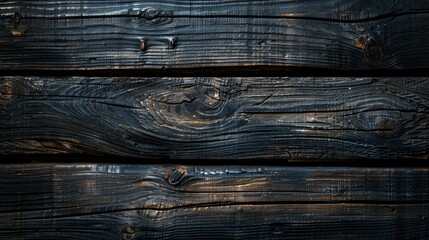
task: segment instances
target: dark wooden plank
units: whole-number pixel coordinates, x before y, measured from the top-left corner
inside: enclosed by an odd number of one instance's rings
[[[60,18],[46,17],[25,18],[17,14],[10,18],[0,18],[0,70],[94,70],[117,69],[172,69],[214,67],[255,66],[284,67],[305,67],[350,70],[429,68],[429,56],[428,29],[429,13],[406,13],[383,16],[357,22],[339,21],[315,17],[250,17],[253,13],[243,16],[238,12],[236,17],[228,16],[175,16],[169,9],[150,12],[147,8],[132,14],[144,16],[105,16]],[[349,4],[342,3],[359,16],[378,11],[379,7],[367,11],[364,3],[370,2],[377,7],[385,6],[389,11],[402,1],[388,1],[392,4],[383,4],[379,1],[361,1],[361,8],[353,7],[353,1]],[[316,13],[319,5],[337,11],[324,1],[314,6],[311,12]],[[60,11],[68,11],[76,15],[73,5]],[[78,1],[74,4],[81,4],[80,10],[85,9],[86,5]],[[266,8],[281,10],[275,6],[267,5]],[[286,15],[294,16],[294,7]],[[41,9],[50,9],[49,4]],[[218,8],[213,3],[209,8]],[[52,7],[53,12],[60,7]],[[194,10],[199,14],[205,11]],[[424,2],[417,1],[417,5]]]
[[[182,159],[278,158],[290,161],[321,161],[363,159],[384,160],[429,159],[429,148],[428,133],[429,79],[424,77],[409,78],[300,78],[141,78],[35,77],[2,77],[0,81],[1,90],[0,101],[0,152],[4,154],[19,153],[45,153],[108,154],[146,158],[163,157]]]
[[[319,239],[371,238],[378,239],[427,239],[429,235],[429,168],[395,168],[317,167],[214,166],[160,166],[128,165],[52,165],[3,165],[0,169],[0,237],[7,239],[208,239],[307,239],[315,236]]]
[[[401,14],[409,14],[429,11],[429,1],[425,0],[333,0],[326,1],[320,0],[273,0],[269,1],[257,0],[203,0],[162,0],[152,1],[130,0],[94,0],[88,1],[52,0],[27,0],[13,1],[5,0],[0,3],[0,17],[9,18],[18,13],[23,18],[54,18],[119,16],[117,17],[139,16],[137,11],[143,11],[147,9],[155,9],[167,12],[176,17],[189,17],[196,16],[209,17],[218,16],[237,17],[241,16],[250,17],[265,17],[296,18],[300,17],[313,18],[319,18],[334,21],[366,21],[374,18],[389,17]]]

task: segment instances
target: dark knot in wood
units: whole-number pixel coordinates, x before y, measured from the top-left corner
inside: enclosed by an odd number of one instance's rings
[[[126,233],[132,234],[136,232],[133,226],[127,226],[124,230],[125,234]]]
[[[128,226],[124,228],[122,232],[123,232],[123,236],[122,239],[127,240],[132,238],[134,233],[136,233],[136,229],[135,231],[134,227],[130,226]]]
[[[145,39],[141,39],[140,42],[140,47],[139,45],[140,51],[145,51],[147,48],[147,40]]]
[[[167,180],[169,184],[174,185],[174,186],[179,184],[186,176],[186,171],[183,169],[174,169],[168,176]]]
[[[366,42],[365,46],[363,50],[366,57],[371,60],[374,61],[382,61],[384,58],[385,54],[385,50],[383,42],[378,38],[375,38],[371,36],[366,40]]]
[[[8,84],[4,84],[0,85],[0,100],[3,101],[10,101],[12,98],[12,87]]]
[[[361,48],[365,57],[369,60],[375,62],[379,62],[383,60],[385,58],[386,52],[385,42],[383,30],[379,27],[378,26],[376,30],[371,32],[372,33],[365,34],[361,36],[357,39],[355,41],[355,45],[360,48]]]
[[[207,131],[216,131],[220,124],[227,125],[232,122],[239,122],[235,124],[241,124],[247,120],[241,119],[237,120],[234,116],[237,112],[237,109],[240,105],[239,96],[246,91],[248,85],[243,85],[240,79],[229,78],[231,79],[184,79],[168,85],[175,91],[169,91],[159,90],[151,92],[139,102],[142,109],[143,108],[155,110],[148,113],[153,119],[162,119],[162,125],[169,124],[167,125],[188,129],[186,134],[196,134],[200,135],[202,130]],[[161,130],[165,127],[160,125]]]
[[[168,41],[168,48],[173,49],[177,46],[177,38],[175,37],[171,38],[169,38]]]
[[[276,235],[281,234],[283,234],[287,229],[287,227],[285,223],[272,223],[274,224],[270,224],[271,228],[270,231],[271,229],[272,234]]]
[[[12,22],[11,26],[9,28],[10,31],[14,37],[18,37],[23,36],[28,29],[27,26],[23,25],[21,22],[22,15],[19,13],[14,13],[11,18]]]
[[[166,11],[158,9],[152,8],[147,8],[140,11],[139,12],[139,17],[144,19],[148,22],[156,24],[162,23],[166,22],[170,20],[173,14],[173,12],[171,11]]]
[[[392,135],[396,127],[396,124],[394,120],[390,118],[384,117],[378,117],[374,120],[376,120],[375,125],[375,129],[377,130],[377,134],[381,136],[388,137]]]

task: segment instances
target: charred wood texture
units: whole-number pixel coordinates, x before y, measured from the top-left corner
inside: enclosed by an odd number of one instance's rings
[[[275,78],[148,78],[48,77],[2,77],[0,81],[0,153],[7,154],[38,153],[42,154],[61,153],[108,155],[148,158],[199,159],[278,158],[286,161],[321,160],[379,159],[384,160],[428,159],[428,130],[429,82],[427,78],[313,78],[309,77]]]
[[[429,74],[429,0],[423,0],[80,0],[1,0],[0,5],[0,165],[0,239],[187,239],[429,239]],[[103,160],[83,165],[88,159]],[[10,165],[24,159],[26,164]]]
[[[428,39],[429,2],[422,0],[319,0],[299,1],[295,0],[251,1],[246,0],[208,1],[183,0],[137,1],[110,0],[72,1],[23,0],[19,1],[1,1],[0,6],[0,70],[92,70],[115,69],[173,69],[188,68],[250,66],[309,67],[350,70],[387,69],[424,69],[429,67],[429,45]]]
[[[3,165],[0,169],[0,238],[5,239],[204,239],[305,239],[313,238],[322,239],[427,239],[429,235],[429,168],[345,168],[333,167],[317,168],[307,167],[193,166],[92,165]]]

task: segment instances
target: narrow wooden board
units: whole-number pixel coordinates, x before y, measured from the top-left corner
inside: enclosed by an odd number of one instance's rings
[[[79,0],[75,1],[65,0],[25,0],[15,1],[5,0],[0,3],[0,17],[9,18],[18,13],[21,18],[72,18],[117,16],[118,17],[132,17],[141,16],[136,12],[140,10],[155,9],[170,12],[172,17],[267,17],[290,18],[318,18],[333,21],[368,21],[375,18],[385,18],[400,15],[425,12],[429,11],[429,1],[425,0],[331,0],[327,1],[321,0],[273,0],[269,1],[259,0],[162,0],[151,1],[131,0],[95,0],[87,1]],[[154,16],[162,12],[153,12]]]
[[[251,4],[247,1],[224,1],[218,6],[219,1],[184,1],[182,5],[175,1],[165,1],[150,7],[150,2],[133,5],[136,1],[77,1],[67,4],[62,1],[7,1],[0,5],[1,16],[0,23],[0,70],[87,70],[150,69],[154,70],[171,69],[195,69],[205,67],[232,67],[241,66],[320,68],[350,70],[393,69],[424,69],[429,67],[429,44],[428,40],[429,24],[428,2],[424,1],[335,1],[319,1],[312,1],[274,1],[270,4],[260,1]]]
[[[4,154],[27,153],[58,154],[72,153],[77,154],[102,154],[146,158],[203,159],[276,158],[286,161],[320,161],[365,159],[380,160],[429,160],[428,108],[429,104],[429,79],[424,77],[410,78],[304,78],[300,77],[282,78],[158,78],[44,77],[1,77],[0,82],[0,152]]]
[[[0,169],[0,238],[11,239],[221,239],[268,239],[306,239],[317,236],[317,239],[371,238],[382,239],[425,239],[429,237],[429,168],[291,167],[245,166],[200,166],[88,165],[40,165],[3,165]]]

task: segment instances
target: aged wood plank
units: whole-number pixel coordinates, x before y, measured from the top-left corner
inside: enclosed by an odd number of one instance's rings
[[[429,29],[429,13],[423,12],[388,15],[357,22],[337,21],[315,17],[247,17],[237,13],[237,17],[225,16],[176,16],[167,9],[148,8],[137,10],[131,10],[131,16],[105,16],[60,18],[46,17],[25,18],[18,14],[0,19],[0,70],[94,70],[117,69],[174,69],[212,67],[257,66],[282,67],[305,67],[350,70],[389,69],[412,69],[429,67],[429,42],[427,41]],[[359,1],[363,3],[371,2],[377,6],[386,6],[389,11],[402,1],[394,1],[390,4],[384,4],[374,1]],[[356,9],[358,16],[369,14],[362,6]],[[72,6],[60,10],[76,13]],[[293,8],[285,15],[295,15]],[[352,12],[353,6],[343,3]],[[329,4],[318,4],[325,6],[333,11]],[[266,8],[279,9],[267,4]],[[50,7],[49,3],[42,10]],[[55,12],[60,7],[53,7]],[[424,4],[418,0],[416,4]],[[218,8],[213,3],[212,8]],[[81,8],[86,8],[84,3]]]
[[[289,167],[247,166],[181,166],[107,165],[40,165],[3,165],[0,169],[0,237],[10,239],[197,239],[203,238],[306,239],[317,235],[317,239],[371,238],[382,239],[426,239],[429,235],[429,168]]]
[[[257,0],[203,0],[162,0],[152,1],[130,0],[99,0],[83,1],[57,0],[53,1],[47,0],[29,0],[11,1],[5,0],[0,3],[0,17],[9,18],[18,13],[23,18],[58,18],[108,16],[126,17],[131,16],[139,16],[137,10],[157,9],[169,12],[175,17],[188,17],[197,16],[206,17],[210,16],[229,17],[269,17],[292,18],[319,18],[334,21],[366,21],[376,18],[389,17],[401,14],[409,14],[429,11],[429,1],[425,0],[331,0],[327,1],[319,0],[273,0],[269,1]],[[156,15],[161,13],[152,12]]]
[[[359,159],[398,160],[414,159],[429,160],[428,108],[429,104],[429,79],[424,77],[408,78],[315,78],[309,77],[269,78],[147,78],[55,77],[1,77],[0,82],[0,152],[4,154],[19,153],[49,153],[102,154],[150,158],[158,157],[180,159],[278,158],[289,161],[322,161]]]

